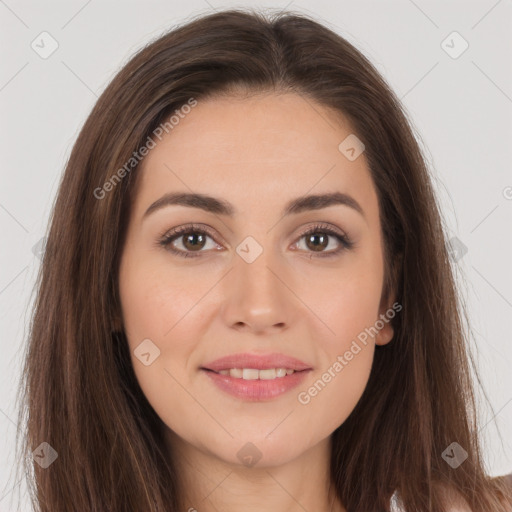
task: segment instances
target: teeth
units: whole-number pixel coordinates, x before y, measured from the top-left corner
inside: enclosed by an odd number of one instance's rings
[[[259,378],[259,370],[255,369],[243,369],[242,372],[243,372],[242,377],[245,380],[255,380]]]
[[[277,368],[261,370],[255,369],[244,369],[234,368],[232,369],[219,371],[218,373],[224,375],[228,375],[234,378],[241,378],[245,380],[272,380],[276,378],[281,378],[294,373],[294,369]]]
[[[271,380],[276,378],[276,375],[278,370],[274,369],[267,369],[265,370],[261,370],[256,373],[259,373],[259,378],[262,380]]]

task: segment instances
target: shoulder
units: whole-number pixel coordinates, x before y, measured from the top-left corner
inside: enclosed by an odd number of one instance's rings
[[[436,487],[443,501],[443,503],[446,512],[473,512],[464,498],[456,489],[445,484],[437,483]]]
[[[444,512],[473,512],[466,501],[457,490],[443,483],[435,482],[433,485],[435,491],[438,493],[441,500]],[[393,512],[406,512],[399,504],[397,493],[395,492],[391,498],[390,509]]]
[[[433,485],[434,489],[438,492],[442,502],[444,512],[473,512],[466,500],[458,490],[453,487],[441,482],[434,482]],[[397,497],[396,493],[392,495],[391,504],[391,508],[392,512],[402,512],[402,509],[398,507]],[[512,490],[512,474],[497,478],[507,484]],[[512,507],[509,511],[512,512]]]
[[[444,484],[436,484],[442,498],[444,507],[446,507],[446,512],[473,512],[466,500],[463,497],[457,490]],[[512,489],[512,474],[501,477],[496,477]],[[512,508],[508,509],[512,512]],[[504,503],[505,507],[508,506]]]

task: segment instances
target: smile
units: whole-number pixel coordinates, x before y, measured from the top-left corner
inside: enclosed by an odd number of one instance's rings
[[[287,375],[291,375],[296,370],[283,368],[260,369],[246,368],[242,369],[238,368],[234,368],[223,370],[217,372],[222,375],[228,375],[234,378],[240,378],[246,380],[271,380],[284,377]]]
[[[281,353],[236,353],[227,355],[205,364],[200,369],[218,389],[225,393],[242,400],[251,401],[260,401],[274,399],[288,392],[299,385],[308,373],[313,369],[311,365],[297,358]]]

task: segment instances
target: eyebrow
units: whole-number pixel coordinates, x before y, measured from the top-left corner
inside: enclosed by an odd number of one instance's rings
[[[232,217],[238,212],[232,204],[222,199],[202,194],[177,192],[175,193],[167,193],[151,204],[144,214],[143,218],[160,209],[173,205],[177,205],[200,209],[214,214]],[[310,210],[317,210],[336,205],[342,205],[350,207],[365,217],[364,211],[358,202],[351,196],[347,194],[338,192],[323,194],[302,196],[288,202],[282,212],[282,217]]]

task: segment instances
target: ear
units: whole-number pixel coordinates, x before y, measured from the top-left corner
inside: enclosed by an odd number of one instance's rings
[[[394,329],[392,323],[392,317],[394,317],[396,313],[392,306],[395,301],[393,296],[391,301],[387,302],[381,302],[381,306],[379,310],[379,317],[377,325],[380,326],[383,324],[382,328],[379,330],[375,338],[375,343],[378,345],[385,345],[389,343],[393,339],[394,335]],[[388,314],[391,310],[392,316]]]
[[[389,286],[384,288],[379,309],[379,321],[378,326],[383,325],[375,337],[375,343],[378,345],[386,345],[393,339],[394,335],[393,319],[401,308],[396,310],[393,306],[396,302],[396,293],[399,276],[399,270],[401,267],[402,257],[399,255],[394,259],[391,271]]]

